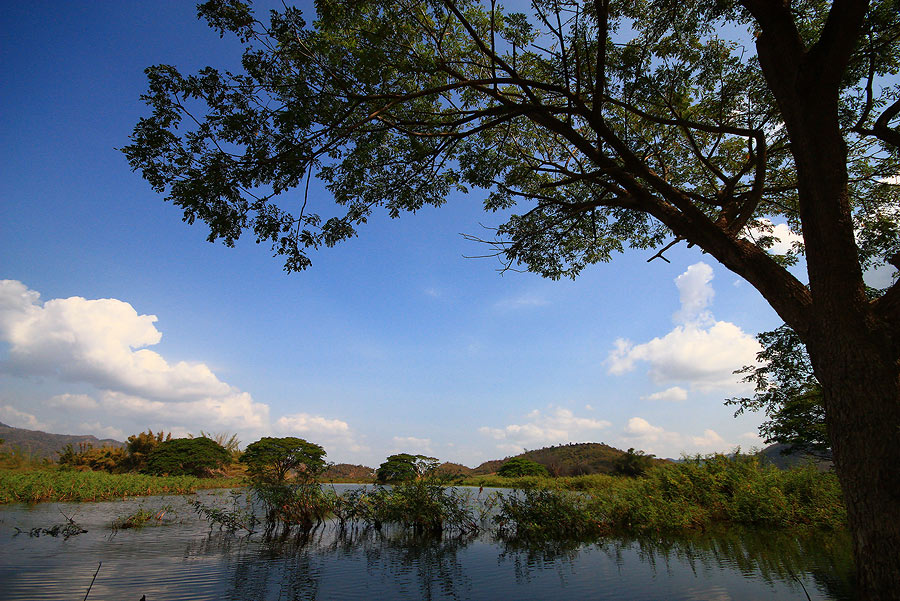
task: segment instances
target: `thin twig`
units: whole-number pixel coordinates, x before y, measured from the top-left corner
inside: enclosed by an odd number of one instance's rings
[[[89,587],[84,597],[84,601],[86,601],[89,595],[90,591],[99,572],[102,565],[102,561],[98,563],[98,567],[93,577]]]

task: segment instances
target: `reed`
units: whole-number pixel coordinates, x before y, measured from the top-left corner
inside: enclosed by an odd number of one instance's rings
[[[821,473],[811,466],[782,471],[770,466],[762,466],[754,456],[739,455],[734,457],[712,455],[692,458],[682,463],[652,468],[643,478],[593,477],[554,482],[544,488],[534,487],[500,496],[499,511],[495,519],[500,529],[508,534],[529,538],[563,535],[588,536],[606,533],[644,533],[706,529],[716,524],[777,528],[812,527],[837,530],[846,526],[846,513],[836,475],[829,473]]]
[[[16,503],[100,501],[150,495],[183,494],[192,493],[200,489],[241,486],[242,480],[236,478],[224,479],[203,479],[186,476],[162,477],[131,473],[125,474],[110,474],[105,472],[77,471],[47,469],[24,472],[0,470],[0,504]]]

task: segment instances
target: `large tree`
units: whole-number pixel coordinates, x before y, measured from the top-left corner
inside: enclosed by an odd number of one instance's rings
[[[894,285],[876,300],[867,299],[862,272],[872,264],[900,264],[896,186],[885,183],[900,173],[900,93],[894,77],[900,64],[900,9],[896,0],[592,0],[533,0],[529,15],[506,12],[492,0],[319,0],[316,21],[308,26],[297,9],[286,8],[259,19],[238,0],[218,0],[200,5],[199,14],[218,30],[235,34],[245,46],[240,74],[208,68],[189,76],[166,64],[148,68],[150,115],[139,122],[124,153],[151,185],[184,210],[185,221],[206,221],[210,239],[232,244],[246,230],[271,243],[290,271],[309,266],[309,250],[346,239],[380,206],[393,215],[443,203],[452,190],[484,189],[486,209],[512,213],[492,241],[504,259],[551,278],[577,275],[586,265],[607,260],[626,247],[663,251],[675,242],[697,246],[754,286],[806,345],[815,375],[822,385],[828,430],[854,536],[861,596],[870,599],[894,598],[900,577],[900,336],[900,286]],[[782,256],[773,253],[772,225],[783,222],[802,235],[803,243]],[[305,193],[312,176],[326,183],[340,211],[333,212]],[[808,285],[785,268],[804,252]]]

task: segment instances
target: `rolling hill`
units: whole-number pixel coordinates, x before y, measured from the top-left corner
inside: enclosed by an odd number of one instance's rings
[[[92,435],[70,435],[56,434],[39,431],[12,427],[0,422],[0,439],[4,440],[1,450],[8,450],[17,447],[26,453],[39,458],[47,458],[55,460],[58,452],[71,443],[76,449],[80,443],[90,444],[96,448],[104,446],[115,446],[120,447],[125,446],[123,442],[110,439],[99,439]]]

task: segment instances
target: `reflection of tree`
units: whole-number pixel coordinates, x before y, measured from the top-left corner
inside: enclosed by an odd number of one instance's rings
[[[240,539],[223,535],[211,536],[199,545],[195,544],[187,551],[191,555],[226,552],[226,572],[230,578],[223,598],[236,600],[253,599],[308,600],[317,598],[323,579],[353,578],[357,587],[364,588],[368,579],[387,583],[405,598],[430,599],[462,599],[471,597],[471,583],[457,557],[458,551],[469,544],[473,538],[418,536],[402,529],[384,528],[380,531],[365,528],[345,529],[329,526],[305,535],[293,535],[252,539]],[[351,563],[358,563],[365,574],[351,572]]]
[[[508,538],[502,539],[499,560],[512,562],[518,583],[530,582],[534,572],[551,569],[561,572],[575,569],[575,561],[581,553],[599,552],[607,556],[615,565],[623,566],[627,555],[634,555],[651,568],[652,572],[668,571],[672,565],[687,566],[696,574],[717,569],[770,583],[784,583],[804,598],[798,578],[809,577],[824,595],[834,600],[850,600],[855,598],[852,584],[854,572],[849,534],[841,532],[816,531],[800,532],[779,532],[732,528],[667,538],[609,538],[593,543],[575,540],[533,542]]]
[[[381,531],[364,527],[340,529],[334,523],[304,535],[238,537],[217,531],[185,548],[185,559],[222,558],[216,569],[223,575],[222,592],[216,598],[290,601],[368,595],[372,598],[439,599],[492,598],[505,591],[476,589],[473,583],[480,577],[471,564],[473,553],[480,553],[478,542],[497,553],[497,582],[513,576],[518,586],[538,587],[549,594],[562,592],[559,588],[547,589],[546,573],[563,586],[584,586],[587,572],[611,563],[622,572],[669,576],[696,575],[700,580],[737,588],[743,578],[769,584],[799,599],[806,598],[798,581],[814,596],[844,601],[853,599],[853,567],[848,534],[839,532],[776,532],[733,528],[697,533],[677,538],[609,538],[591,541],[570,539],[532,542],[486,534],[476,537],[421,536],[404,529],[384,527]],[[615,582],[638,595],[646,591],[631,575]]]

